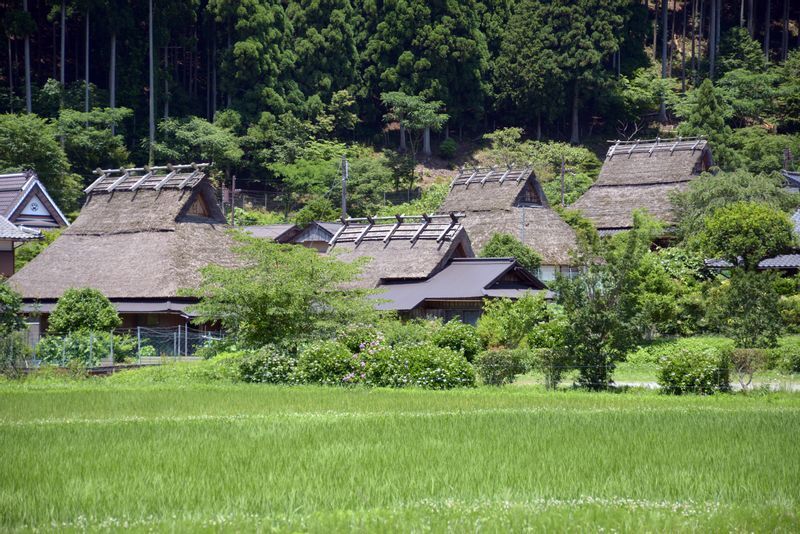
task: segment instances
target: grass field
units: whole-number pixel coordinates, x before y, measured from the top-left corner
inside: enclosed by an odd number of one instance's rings
[[[113,388],[100,382],[65,386],[0,386],[0,530],[100,530],[124,527],[139,531],[258,530],[299,531],[486,531],[531,530],[580,531],[606,529],[629,531],[796,531],[800,522],[800,396],[788,394],[674,398],[653,393],[597,394],[574,392],[547,393],[532,387],[441,392],[294,387],[238,386],[170,388]]]

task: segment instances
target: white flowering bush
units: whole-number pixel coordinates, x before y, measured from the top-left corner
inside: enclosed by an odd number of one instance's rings
[[[256,383],[270,383],[274,384],[285,383],[290,383],[294,381],[297,364],[297,359],[292,352],[273,345],[267,345],[256,351],[252,352],[243,357],[239,363],[239,372],[242,381]]]

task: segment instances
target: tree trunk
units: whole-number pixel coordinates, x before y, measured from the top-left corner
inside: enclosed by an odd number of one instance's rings
[[[542,136],[541,117],[541,111],[539,111],[538,113],[537,111],[536,124],[536,139],[537,141],[541,141]]]
[[[155,118],[155,95],[154,76],[153,21],[153,0],[149,0],[148,25],[148,39],[149,61],[149,164],[152,165],[154,161]]]
[[[721,37],[721,26],[722,4],[722,0],[715,0],[716,6],[716,35],[715,44],[716,42],[715,51],[715,58],[718,57],[719,50]]]
[[[227,36],[227,46],[229,57],[232,53],[232,42],[231,38],[232,30],[229,25]],[[232,103],[231,84],[228,85],[226,92],[226,107],[230,108]]]
[[[770,57],[770,41],[771,19],[771,0],[766,0],[765,20],[764,39],[764,51],[766,60],[769,61]]]
[[[697,62],[696,55],[697,51],[696,44],[696,34],[697,14],[698,4],[697,0],[692,0],[692,15],[691,38],[691,66],[693,78],[696,85],[697,81]]]
[[[169,42],[168,42],[164,49],[164,57],[165,61],[163,74],[164,80],[164,119],[169,118],[169,99],[170,101],[169,84],[170,69],[169,62]]]
[[[791,0],[784,0],[783,11],[783,26],[782,30],[781,51],[781,60],[784,61],[788,58],[788,32],[789,10],[789,4]]]
[[[715,72],[716,46],[716,18],[717,14],[716,3],[719,0],[711,0],[711,8],[709,30],[709,42],[708,46],[709,68],[709,77],[713,80]]]
[[[422,151],[425,156],[430,157],[432,154],[430,138],[430,127],[425,127],[423,134],[423,147]]]
[[[12,41],[10,37],[7,37],[8,47],[9,72],[8,76],[9,86],[9,100],[10,112],[14,114],[14,90],[13,77],[14,65],[12,51]]]
[[[740,27],[744,27],[745,19],[745,9],[744,4],[745,6],[745,0],[740,0],[740,18],[739,25]]]
[[[682,93],[686,93],[686,34],[688,11],[686,4],[683,4],[682,8],[683,12],[682,30],[681,51],[681,81]]]
[[[657,30],[659,14],[659,0],[655,0],[654,16],[653,23],[653,61],[657,60],[657,38],[658,32]],[[663,2],[667,2],[669,0],[663,0]]]
[[[753,0],[748,0],[748,15],[747,26],[750,37],[753,38],[755,37],[755,28],[754,9]]]
[[[61,16],[60,39],[60,51],[61,55],[60,64],[60,82],[62,86],[62,92],[65,85],[65,75],[66,53],[66,11],[65,0],[62,0],[61,5]]]
[[[399,151],[403,152],[407,152],[406,135],[406,130],[402,123],[400,125],[400,138]]]
[[[24,67],[25,85],[26,107],[27,113],[32,113],[31,84],[30,57],[30,39],[28,34],[26,33],[24,40]],[[28,10],[28,0],[23,0],[23,9],[27,14]]]
[[[211,119],[216,115],[218,95],[217,94],[217,61],[216,54],[217,50],[216,33],[216,23],[215,19],[212,19],[212,59],[211,63],[212,69],[212,78],[211,82],[212,86],[211,93],[212,93],[211,102]]]
[[[677,4],[677,0],[673,0],[672,11],[672,18],[670,26],[670,30],[668,40],[668,44],[667,77],[673,78],[672,67],[674,53],[674,48],[673,44],[676,36],[676,22]]]
[[[110,48],[110,68],[109,87],[110,107],[112,110],[116,108],[116,32],[112,30]],[[115,134],[115,124],[112,120],[111,127],[112,136]]]
[[[577,80],[575,81],[571,119],[571,130],[570,143],[576,145],[580,143],[579,114],[579,84]],[[662,0],[666,2],[668,0]]]
[[[662,7],[661,16],[662,20],[661,43],[661,59],[662,63],[661,68],[661,75],[662,79],[667,79],[667,62],[668,58],[667,49],[667,43],[668,39],[667,35],[668,31],[668,0],[661,0]],[[663,124],[667,123],[666,106],[665,100],[666,96],[662,91],[659,112],[659,122]]]
[[[85,96],[85,100],[84,104],[85,112],[89,113],[90,101],[90,15],[87,10],[85,22]]]

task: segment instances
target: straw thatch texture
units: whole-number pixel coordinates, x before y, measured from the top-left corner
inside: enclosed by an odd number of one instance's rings
[[[240,261],[232,251],[233,238],[225,232],[224,219],[213,198],[209,184],[204,180],[191,189],[152,191],[116,191],[112,193],[92,193],[74,224],[9,281],[26,299],[55,300],[67,289],[73,287],[95,287],[111,299],[148,299],[177,297],[179,289],[196,287],[200,280],[200,268],[210,264],[236,266]],[[186,211],[201,197],[208,210],[208,217],[189,216]]]
[[[409,236],[414,225],[408,224],[409,228],[397,233],[397,237],[384,241],[386,235],[393,225],[389,224],[374,225],[370,231],[372,235],[360,241],[346,237],[332,246],[330,252],[343,261],[352,262],[360,258],[370,258],[355,286],[369,288],[377,287],[382,281],[425,279],[436,273],[453,258],[474,256],[468,236],[459,224],[450,231],[445,239],[425,238],[412,241]],[[431,235],[440,233],[450,225],[444,224],[430,224]]]
[[[609,151],[596,183],[570,207],[582,212],[603,233],[631,228],[633,221],[632,213],[636,210],[644,210],[667,225],[675,221],[670,195],[685,190],[690,182],[713,164],[710,150],[705,140],[698,140],[640,142],[634,141],[619,145],[615,144]]]
[[[495,233],[505,233],[513,235],[540,254],[544,265],[571,265],[570,251],[576,247],[576,237],[572,228],[560,218],[558,214],[548,207],[547,199],[539,183],[529,168],[510,170],[503,179],[504,170],[495,170],[485,182],[480,184],[485,171],[479,173],[468,183],[469,171],[462,172],[454,181],[449,194],[440,208],[439,213],[460,211],[466,213],[462,223],[469,234],[472,243],[476,250],[481,250]],[[497,177],[503,178],[502,184]]]

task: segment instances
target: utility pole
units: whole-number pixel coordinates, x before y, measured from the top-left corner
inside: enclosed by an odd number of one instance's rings
[[[231,226],[235,227],[235,196],[236,180],[236,176],[234,173],[232,176],[231,191],[230,195],[231,207],[231,211],[230,215],[231,219]]]
[[[347,202],[346,198],[347,194],[347,182],[349,171],[349,165],[347,160],[346,155],[343,155],[341,164],[342,170],[342,182],[341,205],[341,215],[342,219],[347,219]]]
[[[149,40],[149,162],[151,166],[154,162],[154,149],[155,127],[155,102],[154,71],[153,28],[153,0],[149,0],[149,24],[148,28],[149,34],[148,36]]]
[[[562,155],[562,159],[560,172],[561,190],[561,206],[564,207],[565,205],[565,156]]]

